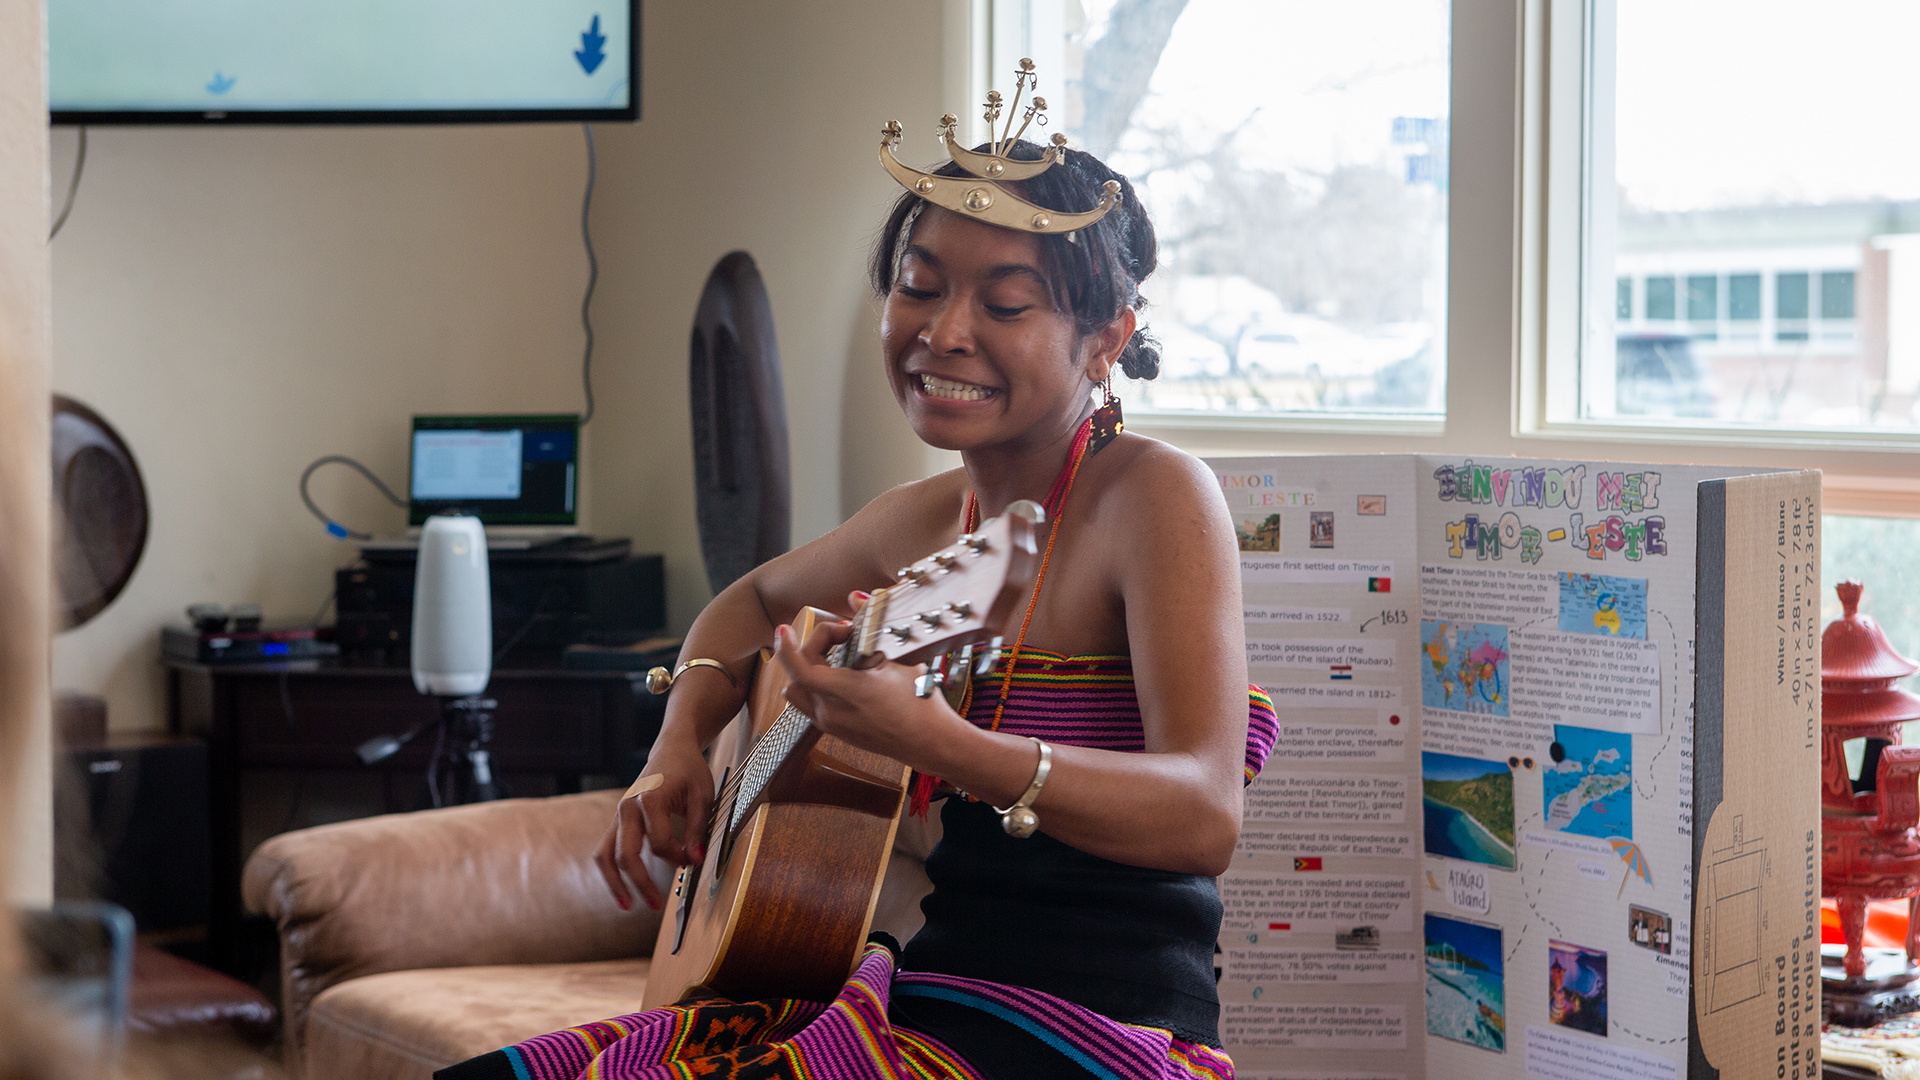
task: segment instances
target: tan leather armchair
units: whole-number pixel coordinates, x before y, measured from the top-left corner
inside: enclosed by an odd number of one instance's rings
[[[613,901],[590,858],[610,819],[620,792],[606,791],[539,799],[523,799],[358,820],[282,834],[260,845],[246,866],[243,887],[248,910],[273,916],[280,929],[285,1045],[290,1069],[309,1080],[425,1080],[437,1068],[546,1032],[638,1010],[660,914],[644,909],[623,913]],[[874,923],[904,940],[920,925],[919,901],[928,889],[922,863],[938,828],[909,818],[903,823]]]

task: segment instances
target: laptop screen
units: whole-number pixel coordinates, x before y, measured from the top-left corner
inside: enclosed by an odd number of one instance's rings
[[[415,416],[412,425],[409,524],[420,525],[433,513],[458,510],[476,514],[485,525],[572,526],[576,519],[578,417],[573,415],[536,416]]]

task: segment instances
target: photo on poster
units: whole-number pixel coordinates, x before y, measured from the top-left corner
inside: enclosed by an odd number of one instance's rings
[[[1647,580],[1642,578],[1617,577],[1609,575],[1562,572],[1559,581],[1560,602],[1558,629],[1564,632],[1647,640]]]
[[[1513,774],[1508,763],[1425,751],[1422,755],[1423,809],[1426,853],[1508,869],[1516,867]]]
[[[1501,928],[1429,913],[1424,916],[1427,1031],[1432,1035],[1502,1053],[1505,1049],[1504,958]]]
[[[1420,643],[1428,661],[1422,665],[1422,704],[1427,707],[1504,717],[1509,715],[1507,694],[1509,659],[1507,626],[1499,624],[1422,621]]]
[[[1310,511],[1310,532],[1309,537],[1310,547],[1316,549],[1332,549],[1335,545],[1334,539],[1335,519],[1333,511]]]
[[[1669,956],[1672,949],[1672,923],[1669,915],[1638,905],[1630,905],[1628,919],[1628,937],[1633,944]]]
[[[1281,550],[1280,543],[1281,515],[1277,513],[1262,516],[1249,517],[1236,522],[1236,533],[1239,550],[1246,552],[1265,552],[1276,553]]]
[[[1385,516],[1387,512],[1387,495],[1369,495],[1363,494],[1356,497],[1356,513],[1360,516]]]
[[[1607,1006],[1607,952],[1554,940],[1549,940],[1549,1020],[1555,1024],[1603,1037],[1608,1035]]]
[[[1602,839],[1633,839],[1631,735],[1565,725],[1556,725],[1549,755],[1553,764],[1542,772],[1543,801],[1547,828]]]

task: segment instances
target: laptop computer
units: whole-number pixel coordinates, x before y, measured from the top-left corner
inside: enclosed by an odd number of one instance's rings
[[[458,512],[478,515],[486,531],[489,550],[524,550],[579,536],[576,507],[578,475],[579,416],[570,414],[543,415],[429,415],[413,417],[410,455],[408,535],[376,538],[361,545],[365,551],[408,550],[417,547],[419,528],[432,514]]]

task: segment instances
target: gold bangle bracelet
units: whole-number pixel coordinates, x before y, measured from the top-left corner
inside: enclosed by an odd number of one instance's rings
[[[738,683],[731,671],[722,662],[709,658],[694,658],[681,663],[670,673],[666,667],[655,667],[647,673],[647,689],[655,695],[665,694],[679,677],[689,669],[695,667],[712,667],[725,676],[731,686],[738,687]]]
[[[1014,804],[1006,808],[993,807],[1001,816],[1003,830],[1009,835],[1016,838],[1028,838],[1037,830],[1039,820],[1031,805],[1040,792],[1050,774],[1052,751],[1050,745],[1040,739],[1028,737],[1039,748],[1039,760],[1029,786]]]

